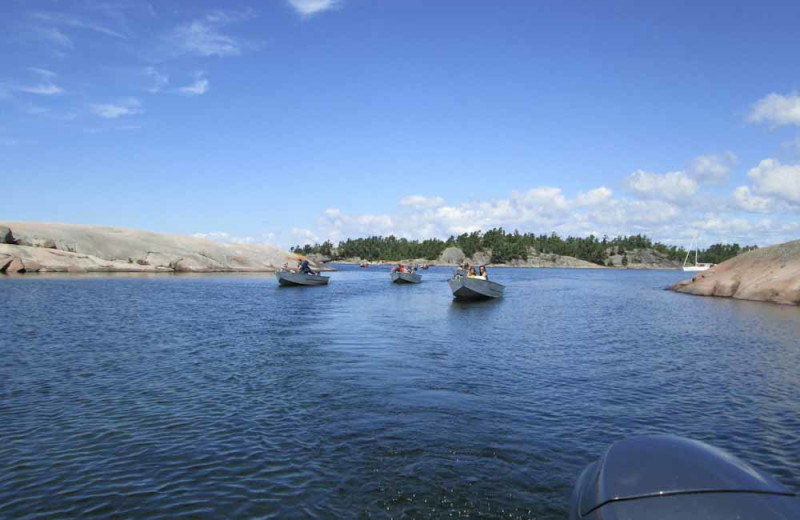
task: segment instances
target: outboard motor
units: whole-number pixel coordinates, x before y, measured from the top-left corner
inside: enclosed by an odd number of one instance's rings
[[[800,499],[774,480],[748,464],[721,450],[700,442],[674,436],[654,435],[628,438],[611,445],[601,458],[587,467],[577,480],[570,502],[570,520],[731,520],[800,520]]]

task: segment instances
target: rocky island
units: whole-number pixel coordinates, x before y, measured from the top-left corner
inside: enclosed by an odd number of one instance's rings
[[[781,304],[800,305],[800,239],[785,243],[749,251],[719,264],[704,272],[699,273],[691,279],[672,285],[671,290],[695,295],[729,297],[739,299],[772,302]]]
[[[448,247],[434,260],[423,258],[410,258],[398,260],[378,260],[377,263],[387,263],[422,264],[448,266],[456,266],[465,262],[471,265],[486,265],[490,267],[561,268],[595,269],[608,268],[651,269],[677,269],[681,267],[681,262],[670,258],[665,254],[651,248],[637,248],[622,254],[612,248],[608,250],[606,264],[599,264],[571,256],[541,252],[534,248],[529,248],[525,258],[514,258],[501,263],[492,262],[492,250],[475,252],[469,257],[459,247]],[[359,264],[363,262],[376,262],[358,257],[351,257],[343,259],[334,259],[330,256],[317,253],[309,253],[308,257],[319,263]]]
[[[189,236],[164,234],[125,228],[26,222],[0,222],[0,273],[15,274],[42,272],[188,272],[202,273],[213,272],[272,272],[293,255],[282,249],[267,245],[245,244],[224,244]]]
[[[487,265],[495,267],[673,269],[680,268],[687,252],[678,246],[656,242],[643,235],[609,237],[592,235],[577,237],[568,236],[563,238],[554,232],[549,234],[521,233],[517,230],[510,233],[500,227],[485,232],[476,231],[446,238],[409,239],[392,235],[342,239],[335,245],[329,240],[322,243],[298,245],[291,249],[296,253],[301,253],[322,262],[349,263],[391,263],[395,262],[440,265],[456,265],[466,262],[472,265]],[[716,244],[703,253],[717,262],[736,255],[741,248],[738,244]]]

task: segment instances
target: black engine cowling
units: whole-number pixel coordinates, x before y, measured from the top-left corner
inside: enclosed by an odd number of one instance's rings
[[[770,477],[732,455],[704,443],[674,436],[654,435],[628,438],[612,444],[599,460],[589,465],[581,474],[574,489],[570,504],[570,520],[676,520],[701,519],[800,520],[800,499]]]

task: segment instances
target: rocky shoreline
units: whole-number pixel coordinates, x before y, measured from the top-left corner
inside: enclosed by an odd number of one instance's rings
[[[791,305],[800,305],[800,239],[747,252],[719,264],[706,271],[699,273],[691,279],[672,285],[672,290],[693,295],[727,297],[737,299],[770,302]]]
[[[145,273],[273,272],[295,255],[276,247],[252,244],[223,244],[189,236],[163,234],[125,228],[25,222],[0,222],[0,273],[6,274],[111,272]]]
[[[542,253],[530,249],[527,260],[515,259],[505,263],[491,263],[491,252],[480,251],[468,258],[460,248],[451,247],[444,250],[437,260],[430,260],[422,258],[401,260],[400,263],[411,264],[427,264],[433,266],[448,266],[453,267],[466,262],[472,265],[486,265],[492,268],[561,268],[594,269],[677,269],[681,267],[680,262],[667,259],[665,255],[650,249],[636,249],[629,252],[630,263],[624,265],[622,259],[624,255],[613,255],[609,257],[612,265],[601,265],[569,256],[565,256],[548,253]],[[320,255],[313,255],[309,255],[318,263],[333,263],[347,265],[357,265],[362,262],[362,258],[333,259]],[[391,265],[399,261],[381,261],[372,263],[374,265]]]

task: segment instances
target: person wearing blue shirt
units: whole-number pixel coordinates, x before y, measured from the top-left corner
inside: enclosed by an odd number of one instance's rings
[[[307,259],[304,259],[300,264],[299,269],[302,273],[316,275],[314,274],[318,274],[312,270]]]

